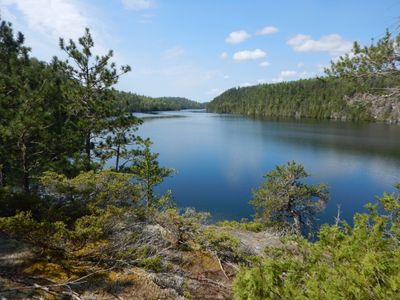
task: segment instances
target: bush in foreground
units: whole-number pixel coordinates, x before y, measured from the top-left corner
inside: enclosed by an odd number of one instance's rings
[[[319,240],[313,243],[299,237],[292,239],[285,250],[270,250],[268,257],[257,266],[252,268],[243,268],[237,275],[233,288],[237,299],[399,299],[400,287],[400,197],[399,193],[392,193],[379,198],[379,205],[368,205],[369,213],[355,215],[353,226],[339,222],[333,226],[325,225],[319,230]]]

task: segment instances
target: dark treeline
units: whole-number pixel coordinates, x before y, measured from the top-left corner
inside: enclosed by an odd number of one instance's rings
[[[116,96],[121,102],[122,107],[129,112],[138,112],[161,111],[177,110],[188,109],[201,109],[205,108],[205,104],[201,103],[181,97],[159,97],[155,98],[136,94],[128,92],[116,91]]]
[[[101,57],[92,54],[94,43],[88,30],[77,42],[60,40],[60,48],[68,57],[68,61],[61,61],[55,56],[51,62],[44,62],[30,56],[30,48],[24,44],[24,36],[20,33],[14,33],[10,23],[2,21],[0,25],[0,164],[0,188],[6,188],[14,192],[23,191],[27,193],[33,192],[37,189],[40,176],[44,171],[55,171],[72,177],[82,171],[99,170],[107,159],[113,156],[117,156],[116,171],[136,154],[127,150],[128,145],[136,144],[139,148],[143,146],[142,142],[137,143],[134,133],[141,121],[125,112],[164,110],[178,110],[188,108],[201,108],[202,104],[183,98],[152,98],[118,91],[113,88],[120,76],[130,71],[129,65],[118,68],[110,61],[113,55],[112,51]]]
[[[278,117],[289,117],[323,119],[337,119],[358,121],[363,120],[367,121],[376,119],[376,111],[371,110],[365,101],[363,102],[356,100],[363,98],[367,92],[371,93],[377,97],[380,97],[385,89],[396,85],[396,80],[389,78],[376,78],[370,79],[362,85],[350,80],[343,80],[335,78],[315,78],[271,84],[264,84],[248,87],[231,88],[216,98],[207,105],[208,112],[231,113],[255,116]],[[379,111],[379,118],[385,119],[387,114],[390,114],[391,108],[389,104],[385,111]]]
[[[0,175],[0,186],[14,192],[22,191],[28,193],[36,190],[39,177],[45,171],[56,171],[70,176],[76,175],[81,171],[88,171],[97,169],[105,159],[113,153],[112,148],[120,150],[132,140],[131,133],[141,121],[127,115],[117,106],[118,100],[114,95],[112,87],[118,81],[119,77],[130,70],[129,65],[118,68],[111,62],[112,50],[104,56],[96,56],[91,53],[94,44],[88,29],[76,44],[72,40],[67,43],[60,39],[60,48],[68,57],[68,61],[62,61],[55,57],[50,63],[42,62],[30,56],[30,49],[24,43],[24,36],[20,33],[14,34],[10,23],[2,21],[0,25]],[[122,133],[125,138],[120,138]]]

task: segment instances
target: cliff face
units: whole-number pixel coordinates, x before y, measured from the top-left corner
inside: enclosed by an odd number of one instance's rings
[[[381,122],[386,122],[392,124],[400,123],[400,95],[397,93],[390,93],[389,91],[388,95],[359,94],[357,94],[352,97],[344,97],[349,106],[353,108],[353,107],[358,108],[366,112],[373,120]]]

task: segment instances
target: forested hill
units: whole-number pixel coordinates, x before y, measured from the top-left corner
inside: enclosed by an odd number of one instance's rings
[[[201,103],[181,97],[161,97],[155,98],[136,94],[128,92],[116,91],[116,97],[119,101],[124,109],[129,112],[137,112],[160,111],[174,110],[191,109],[200,109],[205,108],[205,104]]]
[[[378,78],[370,79],[364,84],[360,85],[353,81],[336,79],[328,78],[317,78],[271,84],[264,84],[248,87],[232,88],[212,100],[207,106],[207,112],[232,113],[255,116],[308,118],[321,119],[362,120],[372,120],[400,123],[400,102],[398,97],[388,95],[388,88],[396,84],[395,80],[388,78]]]

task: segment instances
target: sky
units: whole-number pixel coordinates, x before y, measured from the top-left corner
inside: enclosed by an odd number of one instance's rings
[[[354,41],[367,45],[383,36],[385,30],[398,31],[400,24],[400,0],[196,0],[4,0],[0,0],[0,13],[2,18],[13,23],[15,29],[24,33],[27,45],[32,48],[32,55],[47,62],[55,55],[63,59],[63,54],[59,49],[59,37],[76,39],[82,35],[85,27],[89,27],[94,37],[96,54],[104,54],[110,49],[114,50],[114,61],[119,65],[131,65],[132,71],[121,78],[116,88],[148,96],[181,96],[202,102],[209,101],[227,89],[234,87],[294,80],[322,75],[324,67],[328,66],[330,61],[350,51]]]

